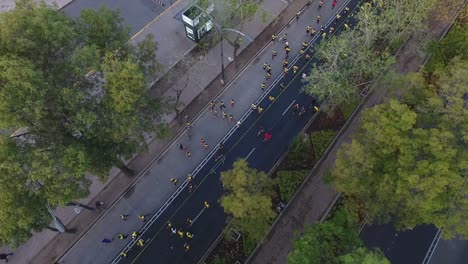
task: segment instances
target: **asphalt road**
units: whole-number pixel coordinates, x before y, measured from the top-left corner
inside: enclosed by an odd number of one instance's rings
[[[266,110],[260,115],[254,112],[244,121],[240,127],[224,144],[224,158],[216,161],[212,157],[197,175],[193,182],[195,188],[190,194],[188,189],[184,190],[141,237],[146,242],[144,247],[133,246],[127,253],[127,258],[122,259],[121,263],[196,263],[206,251],[226,225],[226,216],[218,201],[222,194],[223,189],[219,179],[220,172],[231,169],[234,162],[240,158],[246,158],[252,168],[268,172],[287,149],[288,145],[314,115],[313,105],[318,103],[312,97],[304,94],[299,90],[302,86],[301,77],[303,70],[309,71],[312,64],[318,62],[314,59],[307,61],[303,55],[295,64],[292,58],[289,58],[291,68],[294,64],[299,66],[299,72],[294,75],[292,69],[282,81],[286,84],[286,88],[281,92],[278,83],[269,94],[277,98],[272,103],[267,96],[259,105]],[[182,239],[177,235],[173,235],[166,225],[169,220],[175,228],[194,234],[192,239],[186,238]],[[272,134],[272,139],[266,143],[256,135],[262,126]],[[296,103],[306,107],[306,113],[300,117],[293,113],[291,106]],[[345,21],[344,15],[337,25],[333,25],[336,32],[340,31]],[[357,1],[353,1],[348,5],[353,11],[356,6]],[[190,245],[190,250],[186,252],[183,247],[186,242]],[[209,201],[210,207],[204,210],[203,202]],[[318,37],[315,43],[319,43],[321,39],[320,32],[317,32]],[[187,218],[193,219],[192,226],[187,223]]]
[[[89,9],[98,10],[100,6],[105,6],[111,9],[116,9],[120,10],[120,14],[124,21],[124,25],[128,25],[132,28],[130,34],[133,35],[144,27],[176,1],[176,0],[118,0],[73,0],[70,4],[63,8],[63,11],[72,18],[77,18],[82,10]],[[164,5],[159,4],[159,2],[163,3]]]

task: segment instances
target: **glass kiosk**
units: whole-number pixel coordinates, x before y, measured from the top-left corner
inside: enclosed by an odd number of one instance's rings
[[[207,8],[205,13],[197,6],[193,6],[188,9],[182,14],[182,18],[184,23],[186,35],[187,37],[197,43],[213,28],[213,23],[212,19],[205,14],[209,14],[214,10],[214,5],[211,3]]]

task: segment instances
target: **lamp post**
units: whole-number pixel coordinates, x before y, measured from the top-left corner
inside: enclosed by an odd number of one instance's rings
[[[58,232],[63,233],[64,233],[66,232],[66,228],[60,219],[56,216],[54,214],[48,203],[46,203],[46,206],[49,213],[53,219],[54,221],[54,225]]]

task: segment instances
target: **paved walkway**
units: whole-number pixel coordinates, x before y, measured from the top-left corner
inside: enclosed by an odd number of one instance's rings
[[[0,0],[0,13],[3,12],[5,12],[11,10],[15,7],[15,0]],[[39,0],[41,1],[36,1],[38,2],[43,1],[48,4],[56,4],[59,9],[63,8],[65,6],[74,0]]]
[[[175,157],[173,161],[162,165],[156,169],[152,167],[145,171],[145,175],[122,196],[118,203],[109,213],[99,216],[98,212],[83,211],[76,217],[72,208],[57,208],[56,213],[69,228],[75,229],[77,234],[57,234],[47,230],[34,235],[32,239],[17,249],[15,254],[11,259],[11,263],[33,263],[49,263],[55,260],[72,243],[76,240],[78,235],[82,234],[97,217],[110,217],[104,221],[99,222],[110,226],[120,223],[117,215],[124,211],[133,214],[127,228],[140,225],[135,214],[152,212],[162,204],[172,191],[168,178],[177,176],[183,178],[203,157],[206,152],[193,150],[193,158],[187,164],[185,168],[179,166],[181,160],[185,159],[184,155],[174,150],[174,146],[156,160],[154,158],[168,142],[157,140],[151,143],[147,153],[143,153],[133,160],[130,166],[138,171],[142,171],[149,163],[156,162],[155,167],[166,157]],[[160,44],[158,52],[159,61],[164,65],[166,72],[182,58],[168,55],[172,53],[185,54],[193,48],[195,44],[186,39],[182,24],[173,18],[186,7],[182,6],[188,1],[181,0],[166,11],[156,20],[135,37],[132,41],[137,41],[149,32],[156,32],[156,39]],[[181,101],[190,107],[192,101],[219,73],[219,48],[215,47],[212,52],[208,53],[201,62],[197,63],[193,66],[194,73],[190,75],[189,84],[184,91]],[[136,178],[116,177],[120,172],[113,170],[109,179],[105,184],[94,180],[91,190],[91,195],[81,203],[93,204],[95,200],[103,200],[107,203],[111,203],[121,196],[121,192],[133,184]],[[255,39],[270,23],[264,23],[259,19],[254,19],[253,21],[246,23],[244,33]],[[263,7],[266,11],[272,14],[271,19],[275,19],[287,6],[284,2],[275,0],[264,0]],[[208,118],[203,135],[209,142],[213,142],[210,133],[224,133],[232,124],[225,123],[221,129],[207,131],[211,122]],[[99,244],[102,239],[94,240],[90,243],[82,243],[87,236],[76,246],[85,250],[83,254],[89,254],[88,250],[90,245]],[[189,142],[183,143],[187,146],[198,146],[198,134]],[[232,54],[232,48],[225,42],[225,54]],[[104,236],[115,236],[119,230],[111,233],[103,229]],[[301,7],[297,3],[305,4],[305,0],[296,0],[291,6]],[[168,115],[165,120],[171,121],[175,115]],[[244,50],[248,45],[243,45],[238,52]],[[172,90],[168,90],[164,95],[171,95]],[[229,60],[225,58],[225,65],[230,64]],[[294,49],[299,50],[299,41]],[[148,193],[157,194],[148,198]],[[169,31],[172,35],[164,35]],[[172,121],[171,126],[177,126]],[[181,46],[174,46],[173,42]],[[173,87],[178,87],[177,82]],[[255,98],[259,95],[252,94]],[[87,234],[97,233],[93,231]],[[172,26],[174,31],[170,31]],[[102,252],[98,252],[100,256]]]

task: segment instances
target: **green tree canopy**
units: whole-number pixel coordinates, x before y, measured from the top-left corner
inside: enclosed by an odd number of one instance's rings
[[[0,242],[16,245],[26,239],[32,231],[45,227],[49,218],[45,212],[45,202],[55,206],[85,197],[88,193],[89,181],[86,174],[91,173],[105,180],[112,166],[117,166],[130,175],[132,171],[122,163],[121,159],[127,159],[146,146],[145,137],[155,132],[161,116],[166,112],[168,103],[164,98],[154,99],[149,96],[147,85],[155,71],[159,68],[155,56],[157,47],[151,35],[135,46],[128,44],[128,28],[124,26],[118,12],[101,8],[97,11],[85,10],[75,22],[63,13],[42,3],[38,4],[31,0],[19,0],[14,10],[0,14],[0,128],[2,132],[0,166],[3,170],[0,177],[3,199],[0,206],[1,215]],[[20,222],[15,212],[29,211]],[[16,199],[23,194],[25,199]],[[15,237],[9,237],[16,232]]]
[[[390,264],[390,261],[385,257],[381,251],[377,249],[377,250],[370,251],[370,250],[364,247],[360,247],[349,253],[340,257],[339,258],[341,263],[344,264]]]
[[[293,250],[288,256],[288,264],[329,264],[340,263],[338,256],[344,255],[363,245],[358,236],[356,218],[352,215],[344,208],[338,210],[333,218],[322,223],[312,225],[307,227],[304,233],[294,241]]]
[[[337,190],[356,196],[363,201],[369,214],[369,221],[379,223],[394,220],[399,229],[411,228],[419,224],[433,224],[440,228],[445,227],[443,234],[448,238],[458,234],[468,237],[468,227],[465,220],[468,210],[466,199],[467,193],[464,184],[468,170],[468,143],[467,138],[468,119],[466,103],[466,96],[468,92],[468,65],[466,61],[454,61],[447,70],[434,72],[433,78],[422,79],[423,73],[406,77],[408,88],[404,94],[402,103],[392,99],[363,113],[361,126],[351,143],[344,146],[338,153],[336,164],[331,177],[333,183]]]
[[[221,197],[220,201],[226,213],[233,216],[233,225],[251,239],[257,241],[262,238],[269,227],[271,222],[276,215],[272,208],[271,196],[273,192],[273,185],[272,181],[264,172],[260,172],[254,169],[249,168],[246,160],[240,159],[234,163],[232,170],[226,171],[221,173],[221,180],[226,193]]]

